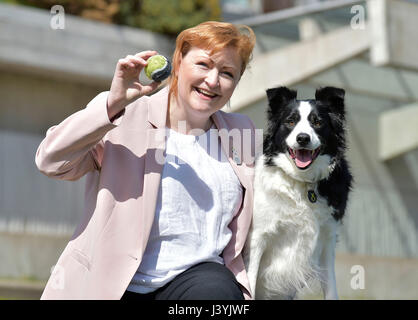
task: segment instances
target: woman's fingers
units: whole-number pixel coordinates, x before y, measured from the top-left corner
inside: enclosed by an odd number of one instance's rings
[[[141,69],[146,66],[147,62],[146,60],[150,57],[157,54],[157,51],[153,51],[149,50],[147,51],[143,51],[138,53],[134,55],[128,55],[124,58],[118,60],[119,64],[124,68],[131,68],[140,67]]]
[[[143,51],[136,54],[135,53],[135,57],[142,58],[143,60],[147,60],[150,57],[159,53],[156,51],[149,50],[147,51]]]
[[[122,69],[127,69],[135,67],[136,66],[127,59],[125,58],[122,59],[119,59],[118,62],[118,66]]]
[[[125,59],[131,63],[132,63],[138,66],[142,66],[142,67],[146,65],[146,61],[142,58],[131,55],[128,55]]]
[[[128,55],[124,58],[119,59],[119,62],[123,63],[129,61],[134,61],[140,63],[145,63],[146,65],[146,60],[150,57],[157,54],[157,51],[142,51],[144,52],[140,52],[134,55]]]

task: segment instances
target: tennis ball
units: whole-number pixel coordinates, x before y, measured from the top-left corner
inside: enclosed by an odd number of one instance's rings
[[[171,72],[171,65],[168,59],[165,57],[161,55],[154,55],[147,60],[147,64],[145,68],[145,73],[148,78],[155,81],[160,82],[167,78],[170,74]]]

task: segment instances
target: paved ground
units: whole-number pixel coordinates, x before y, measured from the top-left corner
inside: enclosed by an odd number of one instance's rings
[[[355,255],[341,254],[337,254],[336,267],[337,284],[340,300],[351,299],[386,299],[390,300],[403,299],[418,299],[418,259],[407,259],[376,257],[370,257]],[[38,300],[47,281],[0,279],[0,300],[9,299],[13,300],[18,299],[25,299]],[[319,284],[314,284],[311,292],[303,292],[299,295],[298,299],[322,299],[322,294]],[[359,276],[358,267],[361,267],[364,271],[363,288],[353,287],[353,279]]]
[[[45,283],[43,282],[39,282],[23,280],[14,280],[0,279],[0,300],[39,300],[43,290]]]

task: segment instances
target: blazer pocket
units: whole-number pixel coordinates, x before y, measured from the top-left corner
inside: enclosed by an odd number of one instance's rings
[[[82,265],[88,270],[90,270],[91,265],[90,260],[86,254],[85,254],[81,251],[77,249],[73,249],[71,253],[70,254],[72,258],[73,258]]]

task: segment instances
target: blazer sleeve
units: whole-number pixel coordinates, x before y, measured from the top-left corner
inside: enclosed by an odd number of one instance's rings
[[[107,100],[108,92],[102,92],[89,102],[85,109],[79,111],[69,116],[59,124],[48,129],[46,136],[38,147],[35,158],[35,162],[39,170],[46,175],[53,178],[65,180],[76,180],[80,178],[89,171],[96,170],[100,170],[104,147],[103,138],[107,132],[116,127],[122,120],[124,112],[110,122],[107,112]]]

